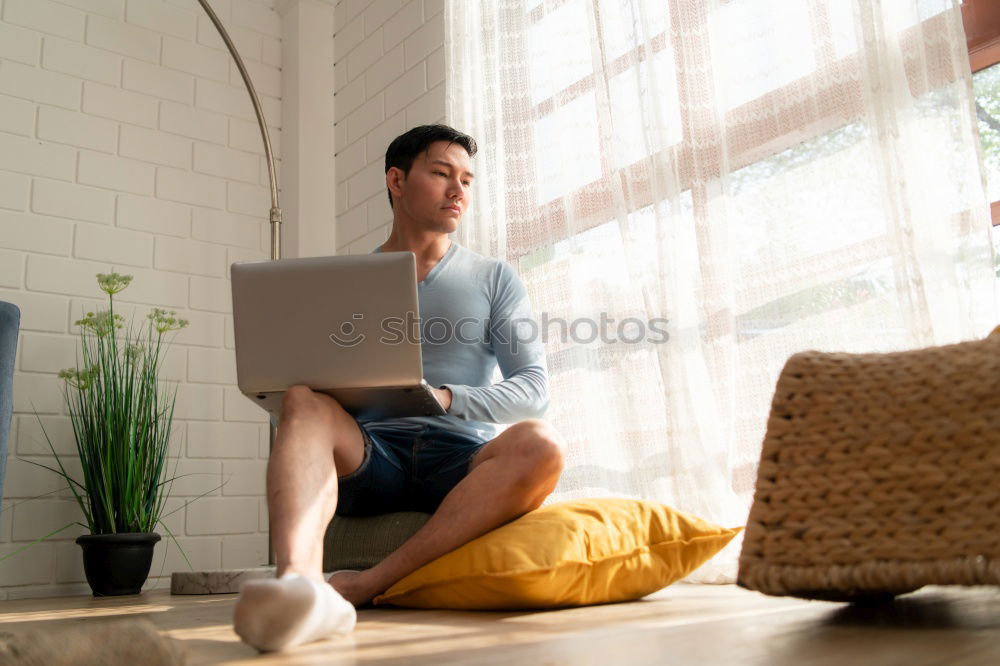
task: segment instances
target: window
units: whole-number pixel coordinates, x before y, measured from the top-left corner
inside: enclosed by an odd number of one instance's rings
[[[977,184],[981,167],[970,148],[966,53],[954,39],[961,32],[953,0],[871,3],[846,1],[724,0],[714,3],[673,0],[528,0],[503,4],[510,24],[527,26],[505,38],[513,56],[501,64],[502,85],[517,94],[504,99],[504,130],[514,150],[505,152],[506,251],[546,313],[573,320],[582,308],[603,308],[617,320],[639,314],[671,317],[671,331],[686,338],[683,357],[638,345],[589,347],[554,341],[547,348],[554,395],[588,384],[593,376],[643,387],[654,395],[679,377],[711,380],[705,391],[720,416],[721,441],[759,442],[759,410],[743,407],[743,396],[766,396],[789,350],[838,341],[847,351],[895,348],[919,316],[942,311],[935,291],[910,288],[914,248],[900,242],[908,223],[959,230],[982,218],[980,191],[971,196],[961,188]],[[628,418],[626,431],[603,433],[599,408],[587,396],[573,403],[571,421],[592,439],[615,438],[640,443],[668,432],[680,440],[689,435],[660,404]],[[735,489],[749,493],[759,450],[743,444],[728,460],[737,469]],[[656,231],[669,227],[670,261],[664,262]],[[930,234],[927,263],[959,250],[934,246]],[[877,21],[863,13],[878,10]]]
[[[728,137],[727,169],[737,174],[737,185],[744,185],[762,170],[795,167],[797,153],[842,149],[836,159],[849,160],[849,147],[861,139],[857,122],[866,120],[865,91],[856,72],[865,65],[859,50],[860,30],[848,3],[787,3],[782,0],[724,0],[716,14],[681,0],[641,3],[612,0],[524,0],[528,29],[522,47],[532,57],[506,71],[511,80],[531,82],[525,98],[505,108],[508,127],[528,127],[531,164],[522,164],[523,155],[512,155],[507,171],[518,196],[507,199],[510,223],[507,248],[515,259],[570,236],[565,218],[586,214],[591,229],[615,217],[614,192],[627,182],[630,212],[636,213],[659,202],[648,169],[635,168],[642,159],[658,155],[681,176],[680,190],[690,193],[696,213],[703,214],[709,193],[692,190],[695,138],[717,131],[685,108],[709,105],[723,108]],[[898,31],[904,62],[927,57],[922,33],[932,24],[943,21],[944,0],[901,4],[887,19]],[[954,74],[941,71],[937,77],[912,76],[908,82],[910,95],[925,99],[923,125],[934,124],[934,91],[950,83]],[[668,130],[651,146],[637,128],[654,123]],[[720,63],[715,72],[695,71],[677,64],[693,61]],[[642,90],[645,72],[652,70],[658,82],[655,90]],[[766,19],[779,11],[796,15],[778,26]],[[845,245],[868,240],[842,235]],[[750,72],[746,62],[769,63]],[[705,88],[706,77],[715,77],[717,86]],[[808,96],[808,105],[790,102]],[[611,112],[600,112],[604,98]],[[554,128],[572,128],[571,132],[555,132]],[[760,11],[762,2],[774,12]],[[718,34],[712,41],[698,36]]]
[[[1000,225],[1000,3],[993,0],[965,0],[962,5],[962,13],[966,34],[976,100],[976,110],[983,150],[984,164],[987,176],[988,195],[991,202],[992,221],[995,226]]]

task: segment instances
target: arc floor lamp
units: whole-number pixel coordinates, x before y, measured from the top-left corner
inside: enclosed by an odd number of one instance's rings
[[[250,97],[263,140],[266,160],[268,170],[271,199],[271,205],[269,213],[270,229],[270,244],[271,260],[281,259],[281,235],[282,213],[279,203],[279,197],[275,167],[271,145],[267,127],[257,93],[242,59],[225,28],[207,0],[197,0],[209,17],[222,39],[236,64]]]
[[[271,202],[268,218],[270,223],[270,259],[276,260],[281,258],[281,232],[282,218],[274,159],[269,134],[257,93],[243,61],[227,31],[207,0],[197,0],[212,22],[236,64],[250,97],[263,142],[266,162],[268,170]],[[171,592],[175,594],[196,594],[230,592],[238,591],[240,581],[268,574],[257,571],[237,571],[196,572],[173,572],[171,578]],[[273,550],[268,539],[268,564],[274,564]],[[273,447],[274,435],[273,424],[268,427],[270,443]]]

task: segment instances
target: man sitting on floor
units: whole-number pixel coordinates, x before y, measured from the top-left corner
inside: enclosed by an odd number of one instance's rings
[[[235,608],[234,627],[243,640],[262,650],[278,650],[352,630],[356,620],[355,610],[419,567],[540,506],[556,485],[563,466],[564,441],[546,422],[539,420],[549,401],[542,342],[518,334],[517,323],[532,316],[525,288],[510,264],[463,249],[448,238],[471,203],[471,158],[477,152],[474,139],[447,126],[433,125],[414,128],[393,140],[386,152],[386,182],[393,214],[392,232],[377,252],[412,251],[416,256],[424,376],[447,411],[445,416],[416,417],[359,423],[330,396],[295,385],[284,396],[283,411],[266,474],[271,535],[277,564],[276,579],[253,581],[244,585]],[[405,510],[433,513],[427,524],[379,565],[361,572],[342,572],[325,582],[322,574],[323,536],[333,515],[372,515]],[[427,323],[449,324],[447,340],[439,327],[427,328]],[[498,365],[504,379],[491,385],[492,372]],[[499,435],[495,423],[514,423]]]

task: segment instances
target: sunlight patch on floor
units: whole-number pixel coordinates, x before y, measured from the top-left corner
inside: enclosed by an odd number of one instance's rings
[[[169,612],[174,606],[143,603],[131,606],[122,606],[106,608],[84,607],[59,610],[23,611],[14,613],[0,614],[0,625],[7,623],[56,620],[64,620],[81,618],[108,617],[120,615],[129,615]]]

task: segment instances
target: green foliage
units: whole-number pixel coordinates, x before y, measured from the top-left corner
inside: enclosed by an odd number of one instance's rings
[[[990,191],[995,192],[1000,186],[1000,182],[995,182],[1000,176],[1000,64],[976,73],[973,78],[974,91],[976,100],[976,111],[979,127],[985,165],[990,178]]]
[[[106,274],[98,273],[97,278],[100,289],[111,296],[125,289],[131,282],[134,276],[128,275],[121,275],[116,273]]]
[[[126,325],[124,318],[115,312],[114,296],[130,284],[132,275],[98,274],[98,285],[108,296],[108,309],[92,312],[76,322],[81,334],[81,348],[77,366],[58,373],[65,381],[64,394],[70,414],[83,474],[82,482],[71,478],[53,447],[58,469],[50,468],[65,479],[84,515],[91,533],[98,534],[153,531],[160,519],[171,480],[164,480],[176,391],[160,385],[158,378],[165,349],[164,334],[187,326],[188,322],[165,310],[154,309],[142,326]]]

